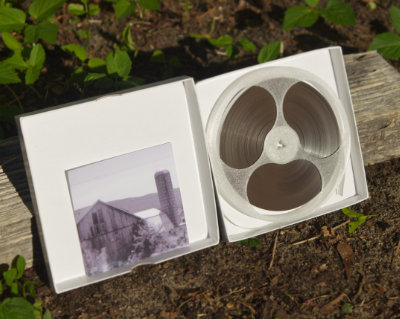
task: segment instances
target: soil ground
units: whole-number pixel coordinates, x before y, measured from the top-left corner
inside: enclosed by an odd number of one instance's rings
[[[358,212],[379,215],[370,218],[351,235],[347,229],[348,218],[340,212],[334,213],[260,236],[261,247],[246,247],[236,243],[226,243],[158,265],[143,266],[136,268],[129,274],[59,295],[52,293],[43,269],[39,267],[28,270],[28,278],[39,281],[39,296],[56,318],[293,318],[400,318],[400,159],[395,160],[366,168],[371,199],[352,208]],[[390,22],[389,9],[391,5],[400,6],[398,1],[380,0],[375,11],[367,8],[367,1],[347,0],[355,10],[358,24],[354,27],[333,26],[321,19],[311,29],[298,28],[288,31],[282,31],[284,9],[303,2],[290,0],[192,1],[163,0],[161,11],[148,12],[144,19],[132,22],[131,30],[140,54],[134,59],[133,74],[142,77],[150,83],[172,75],[189,75],[197,80],[256,63],[256,53],[240,52],[238,59],[228,60],[224,54],[203,40],[197,40],[188,36],[189,32],[207,34],[215,19],[215,37],[228,33],[236,39],[245,37],[254,42],[258,48],[272,41],[283,41],[283,56],[331,45],[341,45],[346,53],[366,51],[375,34],[394,29]],[[89,91],[66,85],[69,75],[78,63],[60,50],[59,45],[81,41],[74,35],[65,10],[58,17],[60,33],[57,45],[49,49],[46,72],[32,90],[21,90],[20,98],[27,111],[42,106],[55,105],[102,92]],[[92,36],[86,44],[90,57],[104,57],[118,39],[129,19],[115,20],[109,3],[101,3],[103,14],[88,21]],[[168,58],[176,56],[181,65],[170,73],[166,66],[148,62],[154,49],[162,49]],[[342,308],[347,303],[352,305],[352,313],[346,314]],[[16,134],[11,126],[6,134]],[[188,10],[184,10],[185,2],[192,7]],[[398,68],[399,62],[391,62]]]

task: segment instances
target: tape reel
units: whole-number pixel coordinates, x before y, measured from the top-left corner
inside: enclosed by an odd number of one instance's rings
[[[228,204],[240,213],[263,221],[289,223],[293,220],[293,215],[297,219],[308,217],[329,198],[343,179],[346,166],[350,157],[350,138],[348,122],[345,110],[334,91],[321,79],[313,74],[300,69],[289,67],[270,67],[250,72],[239,78],[227,87],[216,102],[209,117],[206,128],[207,143],[218,192]]]

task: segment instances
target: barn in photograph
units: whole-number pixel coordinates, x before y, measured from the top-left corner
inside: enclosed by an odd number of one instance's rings
[[[169,172],[162,171],[155,174],[155,180],[158,192],[139,197],[121,199],[108,202],[99,200],[90,207],[75,211],[75,217],[86,269],[89,275],[106,271],[119,266],[130,263],[183,246],[188,244],[185,221],[179,188],[173,188]]]

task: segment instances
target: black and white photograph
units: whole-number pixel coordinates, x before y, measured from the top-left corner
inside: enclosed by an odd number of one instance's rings
[[[134,264],[146,258],[162,254],[189,245],[187,229],[171,143],[166,143],[65,171],[67,179],[86,271],[88,276],[109,271],[109,270],[129,264]]]

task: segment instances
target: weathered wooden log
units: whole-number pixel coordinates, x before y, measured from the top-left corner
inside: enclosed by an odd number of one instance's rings
[[[392,158],[400,157],[400,129],[397,122],[400,112],[400,73],[389,64],[380,56],[375,51],[362,54],[354,54],[345,56],[345,61],[355,113],[365,165],[370,165],[388,160]]]
[[[347,55],[345,59],[360,138],[365,164],[370,165],[400,156],[400,128],[397,122],[400,111],[400,74],[381,57],[375,52]],[[36,226],[33,216],[33,211],[18,139],[11,138],[0,142],[0,263],[8,263],[18,254],[24,256],[29,267],[35,263],[42,264],[42,258],[40,244]]]

